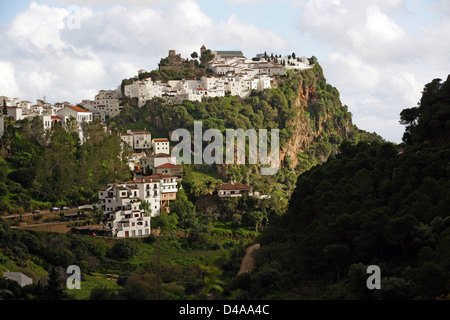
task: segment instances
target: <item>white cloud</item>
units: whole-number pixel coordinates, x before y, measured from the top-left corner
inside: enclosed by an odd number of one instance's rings
[[[46,96],[48,101],[69,101],[75,104],[83,99],[92,99],[98,90],[117,88],[122,79],[134,76],[139,69],[156,69],[160,58],[167,56],[168,49],[174,49],[187,59],[193,51],[198,51],[203,44],[212,49],[236,49],[260,51],[269,48],[288,48],[286,40],[275,32],[256,27],[240,20],[237,15],[231,15],[226,21],[215,21],[201,9],[198,3],[192,0],[173,1],[166,6],[150,6],[155,2],[134,1],[146,6],[113,5],[102,9],[82,6],[80,10],[80,29],[68,29],[67,20],[71,14],[70,8],[60,8],[32,3],[27,10],[17,15],[0,33],[1,40],[10,49],[0,48],[0,53],[9,66],[16,66],[16,78],[19,85],[15,87],[22,99],[34,100]],[[84,1],[70,1],[70,4],[80,4]],[[96,5],[102,1],[95,1]]]
[[[19,93],[19,87],[15,78],[15,71],[14,67],[11,63],[0,60],[0,95],[4,95],[10,97],[17,97]]]
[[[59,37],[59,31],[65,27],[64,19],[69,15],[67,9],[51,8],[46,5],[39,5],[33,1],[28,10],[17,15],[6,31],[6,35],[11,39],[13,39],[16,45],[21,49],[33,52],[42,52],[53,49],[59,50],[65,47],[65,45]]]
[[[400,39],[406,34],[398,25],[393,19],[382,13],[378,6],[371,5],[367,8],[366,13],[366,25],[368,30],[370,34],[380,39],[385,41],[392,42]]]
[[[355,55],[351,54],[345,55],[338,53],[331,53],[328,58],[329,63],[335,66],[335,72],[339,72],[339,77],[345,82],[347,86],[355,85],[355,81],[360,88],[372,88],[379,84],[380,73],[378,69],[364,62]]]
[[[370,131],[378,127],[382,136],[391,141],[400,142],[404,129],[398,122],[400,112],[405,108],[414,106],[420,98],[423,86],[434,79],[445,77],[450,68],[450,43],[445,40],[450,29],[450,16],[440,15],[440,20],[431,20],[429,12],[426,19],[418,16],[420,12],[409,10],[405,0],[388,1],[384,0],[375,1],[337,0],[332,1],[318,0],[295,1],[301,15],[298,24],[299,32],[308,34],[313,40],[325,46],[325,54],[318,56],[328,81],[340,90],[342,102],[347,105],[354,116],[354,122],[361,128]],[[448,4],[448,0],[441,0],[438,7],[444,8]],[[431,5],[427,10],[433,10]]]

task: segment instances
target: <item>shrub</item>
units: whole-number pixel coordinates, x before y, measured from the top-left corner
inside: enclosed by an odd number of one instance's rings
[[[132,241],[128,239],[123,239],[125,240],[120,240],[115,243],[112,247],[109,253],[109,257],[119,260],[127,260],[131,258],[135,255],[137,251],[137,247],[135,243]]]

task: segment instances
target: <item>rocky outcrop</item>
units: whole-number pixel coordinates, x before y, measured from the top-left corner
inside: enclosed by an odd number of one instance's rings
[[[318,140],[325,131],[325,125],[330,118],[334,122],[334,115],[331,113],[327,113],[317,119],[312,119],[310,115],[311,110],[310,109],[314,102],[318,97],[316,85],[317,85],[317,77],[313,83],[308,85],[305,81],[301,81],[298,90],[298,94],[295,100],[294,105],[297,111],[297,116],[292,119],[287,126],[291,128],[293,133],[287,144],[281,147],[280,154],[280,160],[282,165],[284,165],[288,156],[290,160],[290,167],[295,168],[298,163],[298,154],[308,150],[313,143]],[[333,133],[346,139],[351,129],[352,124],[351,119],[345,123],[333,127],[337,130]]]

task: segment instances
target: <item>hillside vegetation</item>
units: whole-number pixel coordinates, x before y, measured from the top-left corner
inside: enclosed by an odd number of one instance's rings
[[[48,297],[82,299],[201,299],[206,297],[225,298],[266,297],[272,295],[272,291],[262,294],[269,282],[275,286],[281,281],[298,280],[288,272],[290,266],[276,257],[270,262],[282,264],[265,267],[260,261],[254,284],[249,287],[249,274],[235,278],[246,247],[254,242],[256,236],[263,230],[262,247],[258,252],[263,253],[271,243],[269,235],[275,233],[273,246],[283,241],[276,238],[287,234],[281,222],[290,220],[292,208],[285,215],[292,192],[311,174],[322,167],[322,163],[348,157],[348,152],[358,143],[376,146],[383,141],[378,135],[362,131],[352,124],[351,115],[341,103],[338,90],[327,83],[320,65],[316,64],[312,70],[290,72],[285,76],[276,78],[272,89],[252,93],[248,98],[233,97],[215,98],[199,102],[185,101],[180,105],[165,104],[162,99],[153,99],[140,109],[129,100],[119,116],[108,122],[113,134],[106,133],[101,123],[95,122],[86,127],[86,140],[82,145],[73,131],[56,130],[43,137],[41,124],[33,121],[8,122],[2,142],[2,161],[0,165],[0,211],[5,215],[55,206],[95,203],[100,188],[115,180],[131,180],[132,174],[123,162],[130,149],[121,154],[119,133],[129,128],[150,130],[153,137],[169,137],[173,129],[184,128],[192,132],[195,119],[202,121],[204,129],[280,129],[282,167],[275,176],[260,176],[259,165],[183,165],[183,180],[176,201],[170,202],[171,212],[152,219],[152,226],[165,232],[163,237],[128,240],[91,238],[69,234],[52,234],[14,229],[4,220],[0,220],[0,270],[20,271],[41,282],[30,288],[21,289],[11,282],[0,280],[0,294],[2,298],[44,299]],[[231,180],[252,184],[255,191],[270,195],[269,199],[247,198],[221,199],[214,193],[215,187]],[[65,292],[61,286],[65,269],[71,264],[80,265],[83,276],[82,292]],[[331,195],[325,193],[317,204],[326,207]],[[168,79],[174,76],[169,68],[158,72]],[[160,248],[160,265],[155,261]]]
[[[317,299],[434,299],[447,296],[450,292],[450,217],[448,208],[450,204],[450,146],[449,142],[450,96],[450,77],[445,83],[438,78],[426,86],[419,107],[402,111],[402,122],[408,125],[402,145],[396,146],[390,143],[372,143],[360,142],[356,146],[344,142],[335,158],[313,168],[300,176],[289,203],[288,211],[263,231],[259,239],[261,247],[255,254],[257,268],[252,274],[237,278],[235,286],[252,298]],[[366,272],[368,265],[378,265],[381,270],[381,290],[369,290],[366,286],[366,281],[369,276]]]

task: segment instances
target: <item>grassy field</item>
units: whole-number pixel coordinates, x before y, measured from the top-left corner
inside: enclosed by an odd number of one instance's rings
[[[104,288],[118,292],[121,287],[117,283],[117,275],[106,274],[96,273],[84,275],[81,282],[80,289],[71,289],[73,290],[66,289],[66,293],[74,300],[88,300],[91,294],[92,290],[99,288]]]

